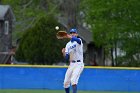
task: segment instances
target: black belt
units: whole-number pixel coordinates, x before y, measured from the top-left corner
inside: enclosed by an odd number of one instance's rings
[[[82,61],[79,60],[75,61],[75,60],[70,61],[73,63],[80,62]]]

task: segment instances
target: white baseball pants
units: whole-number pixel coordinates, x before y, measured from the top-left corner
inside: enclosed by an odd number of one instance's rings
[[[76,84],[77,86],[78,82],[80,75],[82,72],[84,68],[84,63],[82,62],[77,62],[73,63],[71,62],[66,72],[64,82],[64,88],[66,88],[70,87],[70,83],[71,85],[75,85]]]

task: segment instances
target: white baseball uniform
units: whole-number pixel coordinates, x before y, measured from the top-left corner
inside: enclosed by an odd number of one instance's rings
[[[83,44],[81,39],[79,38],[81,42],[81,44],[79,44],[75,41],[71,42],[70,40],[66,45],[65,49],[65,53],[69,54],[69,58],[70,64],[66,72],[64,82],[64,88],[66,88],[70,87],[70,84],[74,85],[75,84],[77,85],[80,75],[84,68],[83,57]]]

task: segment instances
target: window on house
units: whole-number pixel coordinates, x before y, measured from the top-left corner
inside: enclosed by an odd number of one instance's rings
[[[4,34],[7,35],[8,35],[9,31],[9,21],[5,21],[4,30]]]
[[[7,46],[5,46],[5,51],[9,51],[9,47]]]
[[[0,37],[2,32],[2,26],[0,22]]]
[[[1,22],[0,25],[0,33],[1,31],[2,28],[1,27]]]
[[[2,23],[0,23],[0,33],[2,30]]]

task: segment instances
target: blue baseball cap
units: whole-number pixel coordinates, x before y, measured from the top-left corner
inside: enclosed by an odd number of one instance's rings
[[[72,28],[71,30],[70,28],[70,33],[77,33],[77,29]]]

